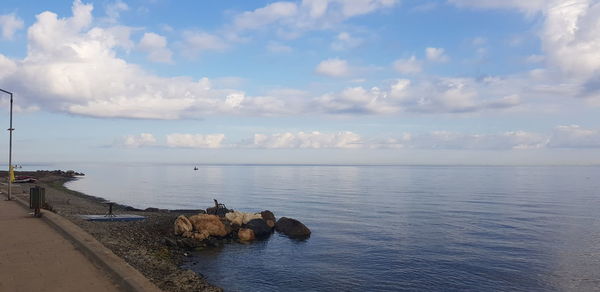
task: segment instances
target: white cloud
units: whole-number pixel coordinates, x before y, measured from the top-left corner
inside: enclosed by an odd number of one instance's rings
[[[386,98],[387,92],[382,92],[379,88],[374,87],[369,90],[359,86],[357,87],[347,88],[338,93],[326,94],[316,99],[315,103],[317,108],[324,112],[336,114],[389,114],[401,112],[402,108],[399,104],[387,102]]]
[[[487,9],[503,8],[504,9],[517,9],[523,12],[530,14],[538,12],[544,8],[550,0],[448,0],[449,3],[456,5],[460,7],[469,7]]]
[[[600,148],[600,129],[587,129],[577,125],[557,126],[550,135],[519,130],[499,133],[465,133],[439,130],[426,133],[403,133],[399,136],[391,137],[366,138],[351,131],[343,131],[327,133],[318,131],[306,132],[289,132],[270,134],[256,133],[252,138],[228,145],[223,145],[225,134],[186,134],[174,133],[166,136],[166,146],[176,148],[197,148],[201,149],[236,148],[298,149],[377,149],[381,148],[394,149],[402,148],[406,149],[467,150],[524,150],[558,148]],[[118,141],[117,145],[133,148],[158,145],[156,139],[152,134],[142,133],[143,134],[125,136]]]
[[[559,126],[555,129],[550,141],[549,147],[556,148],[600,148],[600,130],[588,129],[582,127],[578,125],[569,125],[567,126]]]
[[[234,18],[234,26],[239,30],[248,30],[260,28],[277,21],[281,20],[285,20],[297,14],[298,7],[295,3],[289,2],[274,2],[264,7],[251,11],[244,12]]]
[[[155,33],[145,33],[139,43],[138,48],[143,51],[148,53],[148,59],[154,62],[168,63],[172,63],[172,54],[171,50],[167,46],[167,42],[166,38],[162,36]]]
[[[348,65],[346,60],[335,58],[329,59],[323,61],[316,66],[315,72],[319,74],[331,77],[342,77],[350,75],[350,69]]]
[[[225,138],[225,134],[211,134],[207,135],[197,134],[183,134],[176,133],[167,135],[166,139],[168,147],[187,148],[221,148],[221,143]]]
[[[400,59],[396,60],[393,64],[394,69],[400,73],[405,74],[411,74],[420,73],[422,70],[422,63],[414,56],[411,57],[407,59]]]
[[[187,77],[175,77],[165,78],[154,75],[137,66],[117,57],[115,50],[122,45],[124,36],[128,36],[131,31],[120,26],[116,26],[104,28],[92,27],[92,6],[75,1],[73,5],[73,17],[61,18],[51,12],[43,12],[37,16],[37,20],[28,30],[28,54],[23,60],[12,60],[0,54],[0,61],[3,65],[0,74],[0,82],[13,85],[13,91],[21,97],[20,106],[24,108],[34,108],[38,106],[46,110],[98,117],[115,117],[159,119],[199,118],[205,115],[219,114],[236,114],[243,113],[257,115],[282,113],[290,111],[283,102],[273,97],[249,97],[239,90],[213,88],[211,81],[204,77],[198,80]],[[231,96],[240,96],[237,103],[232,103]]]
[[[327,133],[323,133],[316,131],[308,133],[303,132],[293,133],[288,132],[269,135],[263,134],[255,134],[253,141],[251,146],[259,148],[307,148],[311,149],[332,148],[337,148],[346,149],[362,147],[361,137],[355,133],[349,132]]]
[[[433,62],[446,62],[449,60],[449,56],[445,55],[445,50],[442,48],[437,48],[429,47],[425,49],[425,51],[427,60]]]
[[[397,4],[397,0],[303,0],[299,5],[294,2],[282,1],[271,3],[263,7],[250,11],[246,11],[239,14],[234,17],[232,27],[233,31],[238,32],[276,27],[275,29],[280,36],[287,38],[296,38],[305,31],[325,29],[331,28],[350,18],[375,12],[385,10],[391,8]]]
[[[18,17],[13,13],[0,16],[0,26],[2,33],[2,38],[8,40],[12,40],[16,31],[22,29],[24,26],[24,22]]]
[[[122,139],[119,143],[119,144],[129,148],[137,148],[145,146],[150,146],[155,145],[157,141],[155,137],[151,134],[145,133],[141,133],[143,134],[135,135],[128,135],[122,138]]]
[[[600,2],[593,0],[535,0],[531,1],[509,0],[449,0],[449,2],[459,6],[485,8],[489,9],[500,8],[516,9],[527,14],[538,13],[543,17],[542,29],[539,34],[544,55],[532,55],[526,61],[535,63],[544,61],[546,71],[559,73],[563,76],[553,78],[575,84],[574,86],[580,88],[579,92],[575,91],[570,92],[570,96],[587,98],[592,105],[600,105],[600,94],[589,92],[589,84],[596,84],[600,77],[600,59],[598,55],[600,48],[600,20]],[[549,79],[542,82],[549,83],[557,81]],[[541,80],[531,80],[539,84]]]
[[[488,110],[502,110],[516,107],[522,104],[520,96],[512,92],[522,90],[506,87],[506,83],[512,83],[513,81],[498,79],[490,79],[478,80],[470,78],[436,78],[431,80],[421,80],[416,82],[406,79],[400,79],[383,88],[375,87],[368,89],[361,87],[348,88],[339,92],[326,94],[315,99],[315,103],[312,107],[320,109],[322,112],[338,114],[397,114],[403,112],[430,113],[464,113]],[[529,88],[531,92],[537,89]],[[526,88],[526,84],[522,85]]]
[[[330,45],[333,50],[340,51],[351,49],[356,47],[360,45],[363,41],[362,39],[354,37],[349,33],[347,32],[340,32],[336,37],[334,41]]]
[[[62,18],[51,12],[43,12],[37,16],[37,21],[28,29],[28,53],[24,59],[10,59],[0,54],[0,82],[14,84],[14,89],[22,98],[20,107],[32,109],[38,107],[48,110],[97,117],[118,117],[156,119],[202,118],[207,115],[290,115],[307,113],[324,114],[397,114],[404,112],[421,113],[465,113],[492,110],[515,109],[528,102],[538,102],[532,108],[545,100],[576,96],[586,89],[589,96],[600,96],[600,79],[592,59],[586,65],[592,69],[580,70],[586,74],[557,73],[559,67],[563,73],[592,56],[587,50],[588,46],[594,47],[593,20],[590,15],[595,15],[598,5],[591,7],[584,18],[577,11],[577,33],[567,34],[567,38],[573,37],[574,43],[565,43],[561,46],[546,46],[543,50],[572,51],[574,55],[582,49],[582,54],[569,58],[584,58],[564,65],[555,60],[547,63],[556,65],[547,69],[539,69],[505,77],[471,78],[418,77],[413,80],[407,79],[385,82],[377,86],[345,88],[336,92],[304,94],[300,96],[290,96],[275,92],[260,96],[249,96],[240,90],[221,88],[207,78],[194,79],[187,77],[160,77],[118,57],[117,50],[134,46],[129,38],[133,29],[121,26],[93,27],[92,7],[75,0],[72,17]],[[184,34],[196,45],[196,51],[225,49],[227,45],[221,37],[200,32],[188,32]],[[322,62],[315,68],[317,73],[335,77],[350,76],[357,70],[341,59],[330,59]],[[421,72],[421,61],[413,57],[395,62],[394,68],[405,75]],[[145,48],[160,48],[163,44],[161,36],[147,32],[138,45]],[[319,6],[311,6],[311,17],[322,17]],[[443,56],[437,49],[432,56]],[[335,1],[326,5],[342,5]],[[327,14],[331,7],[327,6],[323,13]],[[0,97],[0,104],[5,104],[4,97]]]
[[[549,61],[556,66],[571,76],[575,76],[585,78],[600,72],[600,58],[597,56],[600,51],[600,20],[600,5],[597,1],[581,0],[567,0],[565,1],[554,1],[545,14],[546,18],[543,31],[541,35],[543,45]]]
[[[125,3],[120,0],[117,0],[116,2],[110,3],[106,5],[105,10],[107,17],[107,21],[112,23],[116,23],[120,17],[121,12],[127,11],[129,10],[129,6]]]
[[[404,141],[409,147],[419,149],[453,149],[486,150],[519,149],[517,150],[532,149],[537,149],[544,148],[548,142],[548,138],[540,134],[521,131],[512,131],[499,134],[468,134],[444,131],[435,131],[430,133],[417,135],[412,135]]]
[[[367,14],[378,10],[393,7],[398,2],[394,0],[355,0],[351,1],[343,0],[339,0],[337,1],[330,1],[333,5],[338,4],[341,8],[341,12],[343,16],[348,18],[350,17]],[[316,2],[314,1],[306,1],[309,2]]]
[[[536,92],[536,88],[518,78],[510,83],[522,82],[522,88],[507,86],[508,81],[489,82],[467,78],[461,79],[440,78],[415,82],[407,81],[372,88],[352,87],[336,92],[315,96],[286,96],[276,92],[263,96],[248,96],[241,90],[215,88],[213,82],[207,78],[195,79],[187,77],[159,77],[117,57],[115,50],[127,39],[131,30],[124,28],[125,33],[119,33],[118,26],[105,28],[92,27],[92,6],[75,1],[73,8],[73,17],[61,18],[50,12],[41,13],[28,31],[28,54],[23,60],[13,60],[0,55],[3,69],[0,73],[0,82],[13,84],[21,99],[23,108],[34,108],[38,106],[46,110],[98,117],[117,117],[155,119],[201,118],[207,115],[291,115],[309,112],[319,114],[397,114],[403,112],[468,112],[516,107],[520,102],[520,97],[514,91]],[[316,71],[329,76],[346,76],[352,73],[346,61],[338,58],[323,61]],[[162,46],[161,37],[149,33],[141,45],[145,47]],[[219,46],[209,46],[205,48],[223,48]],[[544,87],[544,94],[548,94],[549,89]],[[150,36],[157,36],[152,42]],[[565,91],[555,91],[561,94]]]
[[[205,32],[199,31],[187,31],[183,33],[183,41],[182,46],[184,55],[191,57],[195,57],[199,54],[206,51],[215,51],[220,52],[226,50],[229,46],[225,40],[219,36]]]

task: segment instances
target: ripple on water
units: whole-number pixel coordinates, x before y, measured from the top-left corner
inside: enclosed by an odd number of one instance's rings
[[[215,197],[232,208],[244,211],[272,210],[276,215],[297,218],[314,232],[308,241],[296,241],[277,234],[266,240],[248,244],[234,244],[194,253],[185,265],[229,291],[388,291],[409,290],[432,291],[466,290],[473,291],[534,291],[587,290],[599,287],[593,279],[600,279],[600,195],[600,167],[487,167],[263,166],[200,166],[198,171],[190,172],[188,167],[135,166],[130,168],[84,168],[86,178],[69,183],[69,188],[137,207],[157,206],[163,208],[206,208]],[[114,181],[115,174],[123,179]]]

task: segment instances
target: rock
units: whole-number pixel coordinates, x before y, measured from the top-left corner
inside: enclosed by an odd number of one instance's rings
[[[220,219],[223,224],[228,235],[231,235],[234,229],[240,229],[238,228],[234,228],[229,221],[222,218],[220,218]]]
[[[209,232],[205,230],[204,230],[200,232],[195,232],[192,234],[192,238],[193,238],[200,241],[204,240],[210,236]]]
[[[183,239],[179,239],[176,241],[177,245],[178,246],[182,248],[192,249],[200,246],[201,244],[200,242],[194,239],[190,238],[181,238]]]
[[[304,239],[310,236],[311,232],[306,226],[299,221],[291,218],[282,217],[276,222],[275,227],[276,231],[280,232],[292,238],[299,239]]]
[[[225,214],[225,218],[233,225],[241,226],[242,224],[243,219],[243,215],[242,213],[238,211],[233,211],[235,212],[230,212]]]
[[[243,224],[247,224],[248,223],[252,220],[257,219],[262,219],[262,215],[261,217],[260,213],[244,213],[243,221]]]
[[[189,217],[189,219],[193,226],[194,230],[199,232],[206,231],[208,232],[210,236],[214,236],[223,237],[229,234],[224,225],[216,215],[199,214]]]
[[[179,215],[175,221],[174,226],[174,231],[175,235],[181,235],[185,233],[186,232],[191,232],[193,229],[192,223],[188,220],[188,218],[182,215]]]
[[[251,229],[244,228],[240,228],[238,232],[238,238],[242,241],[251,241],[255,239],[255,235],[253,230]]]
[[[271,229],[274,228],[276,220],[275,216],[274,215],[271,211],[267,210],[265,210],[260,213],[263,219]]]
[[[272,230],[262,218],[260,219],[255,219],[251,220],[246,224],[243,226],[246,228],[253,230],[255,237],[260,238],[266,237],[270,235],[272,231]]]
[[[272,229],[275,227],[275,223],[277,223],[273,220],[265,220],[266,224]]]
[[[191,231],[187,231],[183,233],[182,236],[183,237],[188,238],[192,238],[193,236],[193,232]]]
[[[215,207],[211,207],[206,209],[206,214],[215,215],[222,217],[226,214],[230,212],[227,208],[218,207],[220,208]]]
[[[265,211],[260,212],[261,215],[264,220],[271,220],[276,221],[276,219],[274,215],[271,211],[267,210],[263,210]]]
[[[254,219],[262,219],[262,218],[261,214],[257,213],[248,213],[236,211],[234,211],[225,214],[225,218],[231,222],[233,224],[241,226],[241,225],[246,224],[250,221]]]
[[[226,214],[233,211],[226,208],[224,204],[220,203],[215,199],[214,200],[215,206],[210,208],[208,208],[206,209],[206,213],[212,215],[216,215],[220,217],[224,217],[225,215]]]
[[[272,230],[274,229],[276,222],[273,220],[265,220],[265,222],[271,229]]]

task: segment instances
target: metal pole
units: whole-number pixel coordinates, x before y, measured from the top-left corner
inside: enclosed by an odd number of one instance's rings
[[[10,176],[10,169],[12,165],[12,133],[14,129],[12,125],[13,101],[13,93],[7,91],[0,88],[0,92],[1,91],[10,95],[10,126],[8,130],[9,132],[9,165],[8,186],[8,195],[7,200],[11,200],[12,190],[12,182]]]

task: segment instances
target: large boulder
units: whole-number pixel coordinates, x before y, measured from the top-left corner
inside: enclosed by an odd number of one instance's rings
[[[175,235],[181,235],[187,232],[191,232],[193,229],[192,223],[188,220],[188,218],[182,215],[179,215],[175,221],[174,226],[174,231]]]
[[[243,226],[246,228],[253,230],[254,234],[257,238],[263,238],[268,236],[271,234],[272,230],[262,218],[260,219],[255,219],[251,220],[246,224]]]
[[[242,241],[251,241],[255,239],[255,235],[253,230],[251,229],[244,228],[240,228],[238,232],[238,238]]]
[[[225,226],[216,215],[199,214],[189,217],[189,219],[192,224],[195,231],[200,232],[207,231],[210,236],[214,236],[223,237],[227,235],[228,231]]]
[[[292,238],[299,239],[305,239],[310,236],[311,232],[306,226],[299,221],[294,219],[285,217],[281,217],[275,224],[275,230],[284,234]]]
[[[262,218],[267,224],[271,229],[274,228],[276,220],[275,216],[274,215],[271,211],[267,210],[260,212]]]
[[[241,226],[243,223],[242,224],[243,219],[243,215],[242,213],[238,211],[233,211],[235,212],[230,212],[225,214],[225,218],[233,225]]]
[[[246,224],[250,221],[254,219],[262,219],[262,218],[261,214],[257,213],[248,213],[236,211],[225,213],[225,217],[232,225],[236,225],[240,226],[244,224]]]

